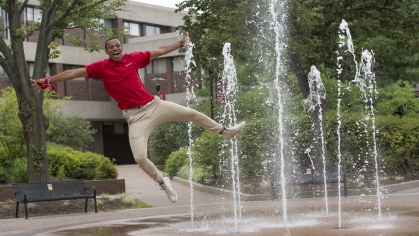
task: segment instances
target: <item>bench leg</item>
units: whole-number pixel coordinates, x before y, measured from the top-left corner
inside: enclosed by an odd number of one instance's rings
[[[86,198],[85,201],[85,214],[87,212],[88,200],[88,198]]]
[[[95,196],[94,201],[95,213],[98,213],[97,208],[97,203],[96,198]]]
[[[347,184],[345,179],[344,186],[344,196],[347,197],[348,195]]]
[[[25,219],[28,219],[28,210],[27,205],[28,201],[26,193],[24,191],[24,200],[25,214]]]
[[[24,205],[25,209],[25,219],[28,219],[28,211],[27,204],[25,201]]]
[[[96,194],[96,190],[94,186],[93,187],[94,197],[94,201],[95,213],[97,213],[97,207]]]
[[[19,206],[19,202],[16,202],[16,213],[15,217],[18,218],[18,212]]]

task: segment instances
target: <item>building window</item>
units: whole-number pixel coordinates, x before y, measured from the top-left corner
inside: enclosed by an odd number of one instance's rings
[[[92,27],[93,30],[103,30],[101,31],[110,30],[112,28],[111,21],[110,19],[96,18],[94,19],[93,20],[97,22],[98,26],[96,27]]]
[[[186,64],[184,60],[183,61],[182,57],[177,57],[173,58],[173,72],[175,72],[184,71],[186,66]]]
[[[41,22],[42,14],[41,15],[41,10],[37,8],[33,7],[26,7],[26,12],[25,17],[26,15],[26,21],[39,22]]]
[[[34,63],[30,62],[27,63],[27,64],[29,72],[29,76],[32,77],[33,75],[34,67]]]
[[[5,72],[2,66],[0,66],[0,76],[5,76]]]
[[[128,22],[126,21],[124,22],[125,30],[125,34],[127,34],[137,36],[141,36],[140,24],[132,22]]]
[[[2,8],[1,7],[2,16],[3,14],[4,24],[4,29],[8,29],[3,31],[4,35],[4,39],[8,40],[12,39],[10,37],[10,32],[8,19],[8,15],[6,11]]]
[[[146,25],[146,36],[159,35],[160,33],[160,27],[148,25]]]
[[[166,59],[155,59],[157,60],[153,60],[146,68],[146,74],[156,74],[165,73],[167,72],[166,67]]]
[[[63,67],[63,71],[71,70],[74,69],[83,68],[83,66],[71,65],[64,65]],[[84,81],[87,79],[84,77],[79,77],[77,78],[72,79],[74,80]]]
[[[142,82],[144,83],[145,79],[144,81],[145,75],[145,69],[143,68],[139,69],[138,68],[138,73]]]
[[[27,62],[27,67],[29,72],[29,76],[32,77],[33,77],[34,66],[34,62]],[[45,75],[46,76],[50,76],[50,74],[49,70],[48,70]]]

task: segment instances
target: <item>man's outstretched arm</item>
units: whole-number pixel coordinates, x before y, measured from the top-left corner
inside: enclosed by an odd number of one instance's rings
[[[65,71],[56,75],[40,79],[31,79],[32,85],[36,89],[37,87],[40,91],[41,89],[42,88],[38,86],[38,82],[40,84],[56,83],[80,77],[87,77],[88,75],[87,71],[84,67],[82,68],[81,68],[70,70]]]
[[[172,44],[162,46],[150,51],[151,55],[151,60],[152,60],[158,57],[166,54],[176,50],[179,49],[183,44],[183,47],[190,46],[188,32],[186,32],[181,41],[182,43],[177,42]]]

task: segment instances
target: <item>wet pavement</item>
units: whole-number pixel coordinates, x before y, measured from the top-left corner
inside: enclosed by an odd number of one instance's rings
[[[338,198],[329,198],[329,214],[325,213],[324,198],[298,199],[289,199],[285,224],[281,200],[275,201],[244,201],[235,203],[242,206],[241,210],[237,209],[231,197],[194,190],[192,199],[190,187],[172,181],[172,185],[178,194],[178,203],[172,203],[168,200],[164,192],[147,176],[135,165],[118,166],[119,178],[125,179],[127,193],[154,207],[110,212],[86,213],[39,217],[31,217],[27,220],[21,218],[15,219],[0,220],[0,235],[84,235],[88,236],[95,235],[221,235],[230,234],[267,236],[268,235],[392,235],[396,236],[419,235],[419,188],[413,188],[385,195],[380,198],[382,204],[380,217],[378,217],[377,196],[354,196],[341,199],[341,229],[339,229]]]

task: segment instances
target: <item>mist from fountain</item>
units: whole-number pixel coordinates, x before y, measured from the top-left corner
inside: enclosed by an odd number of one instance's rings
[[[378,213],[378,217],[382,217],[381,206],[381,195],[378,172],[379,174],[378,159],[378,154],[376,137],[377,129],[375,123],[374,100],[378,93],[376,89],[375,73],[371,70],[374,59],[373,53],[368,51],[369,50],[364,50],[362,53],[360,67],[360,73],[361,77],[367,81],[367,91],[364,91],[367,93],[368,101],[367,103],[369,108],[368,113],[368,117],[371,121],[372,136],[373,142],[373,152],[375,172],[376,189],[377,203]]]
[[[342,211],[341,188],[341,184],[340,186],[341,178],[341,166],[342,162],[341,139],[341,124],[342,126],[341,117],[341,113],[342,91],[342,84],[340,76],[341,76],[343,69],[342,70],[341,60],[344,58],[339,54],[339,50],[336,52],[337,56],[337,83],[338,87],[337,102],[337,121],[338,125],[336,131],[338,139],[337,143],[338,171],[338,224],[338,228],[341,229],[342,227]],[[337,47],[342,48],[345,44],[345,42],[341,41],[345,39],[345,37],[341,34],[340,29],[338,33],[340,40]]]
[[[186,106],[189,107],[191,100],[195,98],[194,88],[191,77],[192,66],[196,66],[195,62],[193,59],[193,49],[194,45],[190,42],[191,46],[187,48],[185,55],[185,62],[186,66],[185,71],[186,75],[185,79],[186,85]],[[188,122],[188,129],[189,145],[187,149],[187,154],[189,161],[189,174],[188,178],[190,185],[190,192],[191,190],[190,199],[190,209],[191,227],[194,228],[194,212],[193,189],[193,156],[192,149],[193,145],[192,130],[192,122]]]
[[[236,69],[234,65],[234,60],[231,54],[231,43],[225,43],[223,49],[222,53],[224,57],[224,68],[221,83],[221,87],[225,89],[224,111],[222,115],[222,122],[226,125],[233,126],[237,123],[235,106],[236,102],[237,84],[238,86],[237,79]],[[241,219],[241,202],[240,173],[239,166],[238,151],[237,138],[230,139],[229,150],[231,161],[231,175],[233,190],[233,196],[235,227],[235,232],[238,232],[238,227],[237,223],[238,219]]]
[[[323,83],[321,79],[321,75],[315,66],[312,66],[309,74],[308,75],[308,82],[310,90],[309,94],[306,99],[303,100],[303,104],[305,108],[307,113],[310,117],[310,120],[319,124],[318,130],[314,130],[314,133],[319,133],[320,140],[321,144],[321,156],[323,164],[323,174],[325,202],[326,215],[330,214],[329,213],[328,199],[327,188],[326,165],[326,154],[325,137],[323,129],[323,112],[322,103],[326,98],[326,91]],[[313,159],[311,161],[314,169]],[[312,138],[315,143],[315,139],[317,138]],[[313,124],[313,130],[315,127]],[[316,116],[312,118],[311,116]]]
[[[369,52],[367,49],[362,51],[360,62],[356,61],[356,56],[348,24],[345,20],[342,20],[339,29],[339,47],[347,46],[347,51],[352,54],[356,69],[355,78],[351,82],[356,84],[362,93],[365,105],[364,128],[366,133],[368,133],[368,128],[367,123],[371,121],[371,130],[373,145],[372,150],[374,161],[375,173],[376,195],[377,201],[378,217],[381,217],[381,194],[379,180],[378,154],[376,138],[376,134],[377,132],[375,123],[374,100],[377,94],[376,85],[375,74],[372,70],[372,66],[374,61],[374,57],[373,52]],[[369,143],[367,141],[368,149],[371,149]],[[338,73],[341,73],[341,68],[338,68]],[[338,56],[338,60],[342,59]]]
[[[284,24],[286,16],[284,9],[284,1],[279,2],[279,4],[277,0],[272,0],[270,3],[270,13],[272,17],[272,21],[271,25],[275,34],[275,51],[276,55],[275,68],[275,73],[274,84],[276,92],[278,95],[277,107],[278,109],[278,121],[279,151],[279,157],[278,157],[280,164],[280,170],[281,192],[283,221],[287,224],[288,220],[287,211],[286,183],[285,170],[284,141],[284,133],[285,131],[283,122],[283,118],[284,106],[282,100],[282,93],[281,89],[280,82],[281,71],[283,70],[282,55],[283,51],[286,46],[284,42],[285,36],[285,26]],[[282,18],[278,21],[278,13],[280,13]]]

